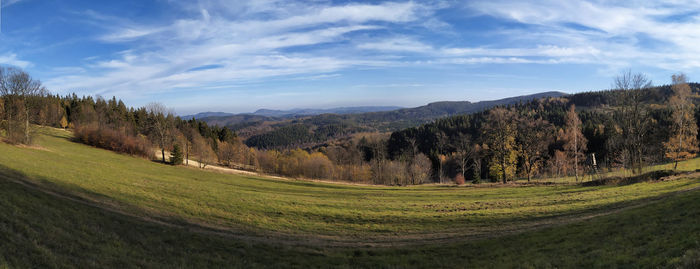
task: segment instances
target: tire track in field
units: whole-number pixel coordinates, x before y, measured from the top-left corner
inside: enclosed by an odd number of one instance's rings
[[[122,209],[120,205],[84,196],[63,191],[27,179],[13,178],[0,175],[9,181],[39,192],[61,199],[106,211],[115,214],[133,218],[147,223],[180,229],[195,233],[224,237],[250,242],[302,247],[398,247],[402,246],[444,244],[465,241],[488,239],[574,223],[594,218],[618,213],[626,210],[643,207],[683,193],[700,190],[700,186],[671,192],[651,197],[625,202],[591,212],[568,214],[527,221],[517,222],[499,226],[475,227],[445,232],[414,234],[390,236],[372,235],[370,240],[337,236],[319,235],[293,235],[272,231],[259,231],[220,226],[171,218],[175,216],[157,214],[153,215],[138,214]]]

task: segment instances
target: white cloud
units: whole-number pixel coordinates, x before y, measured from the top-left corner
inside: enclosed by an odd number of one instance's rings
[[[12,53],[7,53],[9,54],[0,55],[0,65],[7,65],[14,66],[22,68],[27,68],[27,67],[31,66],[31,62],[18,59],[16,54]]]
[[[495,1],[469,2],[468,7],[480,13],[533,26],[525,29],[504,31],[504,35],[510,36],[530,44],[538,42],[552,47],[541,47],[519,55],[525,55],[553,57],[582,57],[608,66],[639,66],[658,67],[676,71],[684,69],[699,69],[700,58],[700,31],[700,16],[694,15],[681,19],[680,16],[700,13],[700,6],[698,2],[679,1],[665,2],[643,1],[616,2],[594,1],[541,1],[536,3],[520,1]],[[508,49],[500,51],[508,53]]]
[[[2,6],[0,7],[7,7],[22,1],[24,0],[4,0],[3,2],[2,0]]]
[[[676,15],[697,12],[700,5],[679,2],[651,3],[646,2],[550,1],[530,2],[510,0],[471,1],[466,4],[469,16],[484,15],[525,25],[488,32],[492,41],[471,40],[470,33],[460,33],[462,25],[451,25],[434,14],[434,10],[451,7],[448,2],[383,2],[375,4],[330,5],[328,1],[245,1],[201,0],[180,2],[187,15],[160,25],[140,24],[126,19],[87,12],[87,16],[107,29],[107,33],[96,38],[101,42],[129,46],[131,50],[85,60],[86,72],[68,76],[60,75],[46,81],[55,90],[90,89],[122,95],[165,92],[181,88],[204,89],[233,87],[246,82],[280,76],[316,77],[354,67],[374,67],[502,64],[593,64],[605,69],[615,69],[633,66],[651,66],[675,71],[700,68],[700,16],[688,16],[682,20],[673,20]],[[454,42],[434,36],[458,37]],[[202,70],[192,69],[200,66],[213,66]]]
[[[227,83],[232,86],[242,81],[278,76],[297,75],[309,75],[332,72],[357,65],[374,66],[386,64],[378,60],[369,60],[353,56],[351,51],[341,55],[323,52],[323,45],[351,42],[347,34],[383,29],[385,23],[404,23],[416,20],[425,7],[415,3],[350,4],[341,6],[309,5],[293,7],[295,15],[287,14],[287,3],[267,1],[254,5],[229,7],[247,12],[264,12],[265,16],[276,15],[264,20],[243,14],[238,17],[221,15],[221,10],[212,11],[205,8],[221,7],[216,1],[207,1],[191,8],[195,17],[177,20],[167,25],[139,25],[123,19],[91,13],[91,17],[103,23],[110,32],[98,38],[101,42],[130,44],[132,49],[109,58],[101,57],[90,61],[87,65],[92,71],[85,75],[61,76],[48,80],[47,84],[53,89],[69,92],[78,89],[94,89],[106,93],[135,94],[159,92],[182,87],[205,88],[213,84]],[[210,65],[217,67],[203,70],[190,70],[194,67]],[[306,47],[318,47],[318,49],[297,51],[293,48]]]

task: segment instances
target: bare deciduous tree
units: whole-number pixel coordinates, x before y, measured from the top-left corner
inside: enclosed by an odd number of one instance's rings
[[[579,171],[578,167],[580,162],[584,160],[584,152],[586,149],[587,140],[584,136],[581,130],[581,122],[575,110],[575,106],[573,104],[567,113],[566,120],[566,130],[564,131],[565,141],[564,148],[573,162],[574,170],[576,181],[579,181]]]
[[[39,80],[35,80],[27,73],[20,69],[14,68],[6,68],[0,67],[0,95],[9,105],[5,106],[5,115],[7,123],[6,130],[10,139],[18,136],[14,135],[23,127],[23,136],[18,142],[30,144],[30,122],[33,110],[39,105],[40,97],[45,96],[47,92]]]
[[[172,139],[172,134],[170,133],[174,117],[172,113],[161,103],[149,103],[146,107],[149,114],[150,121],[149,123],[151,134],[153,138],[158,144],[161,150],[162,158],[163,163],[165,163],[165,149],[170,143]]]
[[[453,146],[455,150],[455,158],[459,167],[462,177],[466,179],[466,174],[469,168],[469,162],[472,161],[475,153],[475,147],[472,143],[472,140],[469,135],[464,134],[460,134],[453,142]]]
[[[618,115],[622,131],[621,148],[630,156],[627,166],[631,168],[635,173],[641,173],[644,162],[645,142],[653,126],[651,117],[648,111],[648,107],[644,102],[644,91],[652,86],[651,80],[645,75],[641,73],[634,74],[629,70],[614,78],[614,88],[622,91],[621,100],[619,100]]]

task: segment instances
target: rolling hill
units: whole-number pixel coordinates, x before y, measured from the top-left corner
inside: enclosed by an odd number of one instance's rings
[[[540,98],[565,96],[565,93],[557,92],[546,92],[530,95],[520,96],[496,100],[476,102],[462,101],[450,101],[430,103],[424,106],[386,111],[355,113],[338,113],[339,108],[333,112],[310,116],[301,114],[285,114],[293,116],[281,117],[277,116],[287,112],[271,112],[265,110],[258,115],[245,114],[226,116],[214,116],[202,118],[206,123],[227,127],[237,132],[239,136],[245,139],[247,145],[260,148],[270,148],[311,147],[329,140],[341,138],[359,132],[389,132],[419,125],[440,118],[454,115],[475,113],[499,105],[508,105]],[[347,109],[343,111],[351,111]]]

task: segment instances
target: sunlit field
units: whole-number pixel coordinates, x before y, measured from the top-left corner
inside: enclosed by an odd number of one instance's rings
[[[57,189],[110,208],[114,208],[137,215],[154,216],[172,222],[187,222],[223,230],[232,230],[262,235],[269,233],[305,238],[322,238],[331,242],[357,242],[368,243],[422,240],[478,235],[558,218],[562,219],[604,211],[668,193],[699,187],[698,180],[686,179],[619,186],[584,187],[574,184],[510,186],[504,187],[497,184],[472,185],[464,187],[432,185],[428,186],[392,187],[357,186],[224,174],[183,167],[174,167],[94,148],[69,141],[69,134],[61,130],[43,129],[45,134],[38,138],[36,147],[18,147],[2,144],[0,148],[4,154],[0,158],[5,173],[18,172],[34,183],[46,188]]]
[[[685,178],[620,186],[584,187],[576,184],[532,185],[513,184],[505,186],[490,184],[456,186],[372,187],[233,175],[165,165],[71,142],[69,132],[55,129],[42,129],[34,147],[0,144],[1,215],[0,235],[9,239],[0,243],[0,264],[12,267],[73,265],[77,267],[126,266],[222,266],[289,265],[323,267],[334,264],[355,267],[372,267],[391,264],[404,267],[435,265],[457,267],[467,262],[476,266],[499,267],[504,265],[555,266],[619,266],[645,265],[658,266],[678,265],[691,260],[700,234],[699,179]]]

